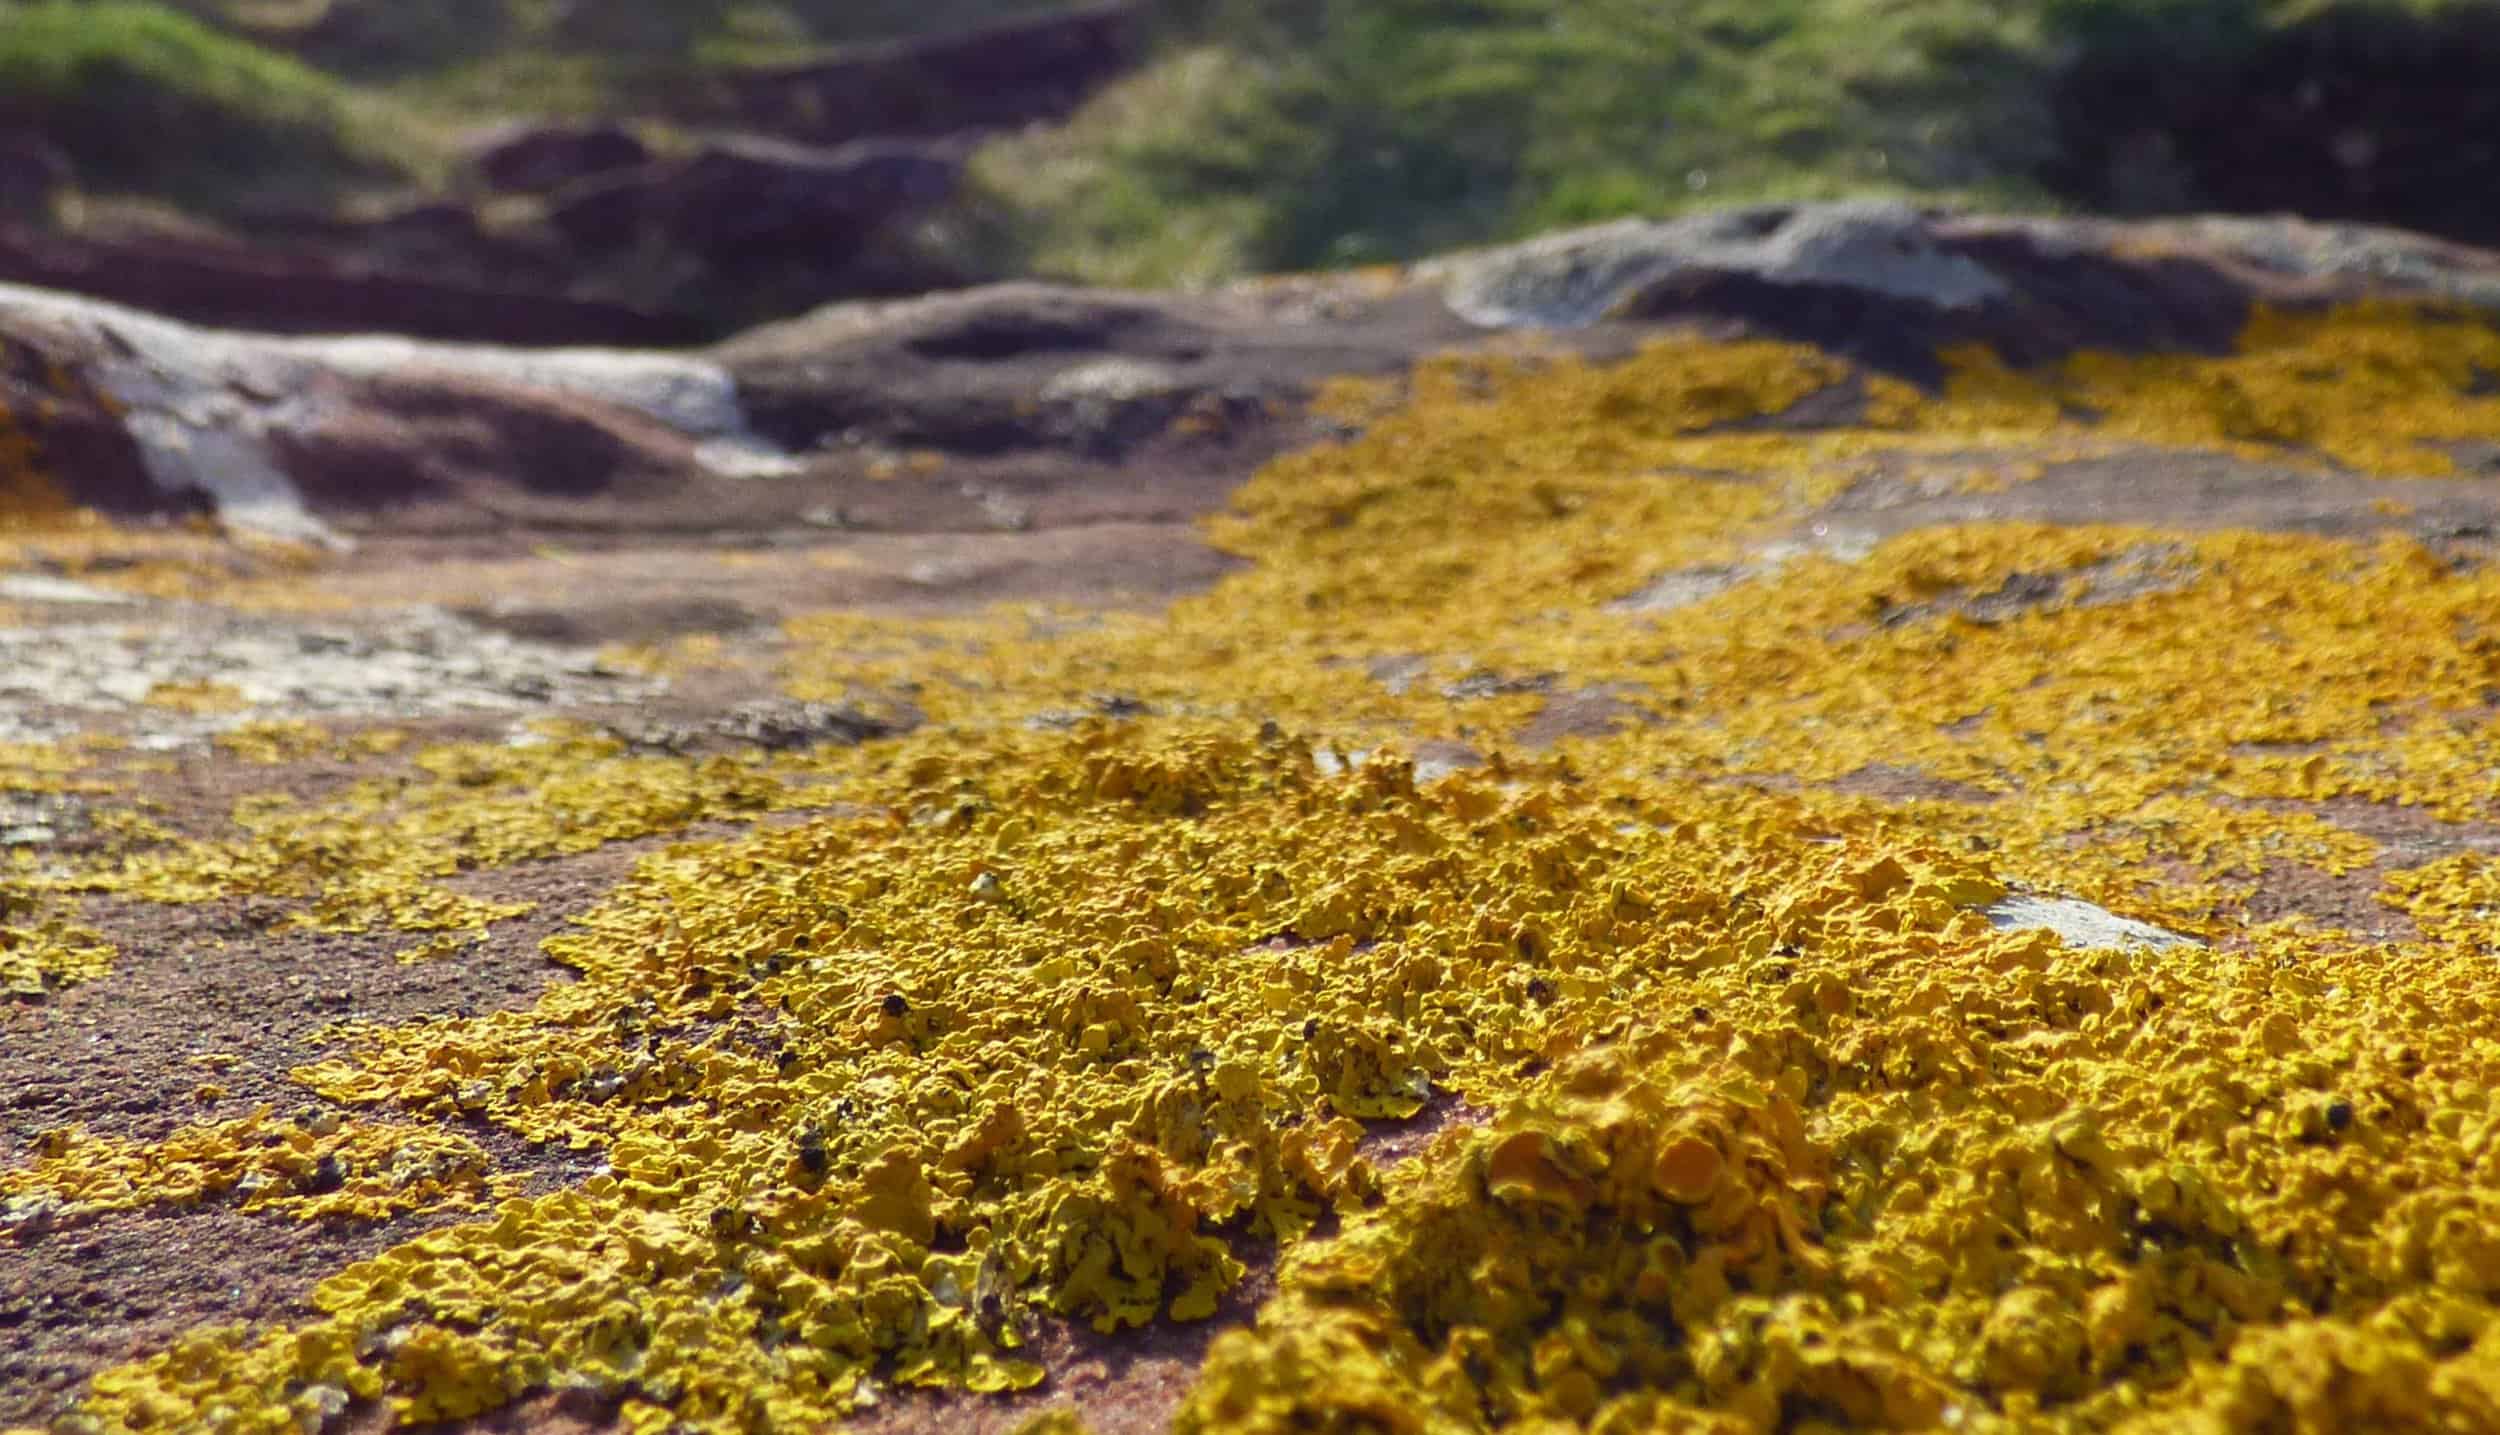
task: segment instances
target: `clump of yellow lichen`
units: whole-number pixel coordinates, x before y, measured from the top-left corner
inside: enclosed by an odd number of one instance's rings
[[[244,722],[216,734],[212,742],[218,751],[253,765],[278,765],[318,758],[351,761],[361,758],[390,756],[403,750],[409,742],[408,733],[392,728],[374,728],[343,734],[309,720],[280,718]]]
[[[1519,1096],[1492,1126],[1445,1142],[1397,1180],[1384,1207],[1291,1261],[1254,1334],[1220,1340],[1178,1429],[1220,1431],[1323,1429],[1372,1409],[1463,1412],[1485,1424],[1659,1422],[1679,1391],[1763,1427],[1777,1422],[1784,1401],[1815,1401],[1863,1423],[1931,1424],[1944,1406],[1945,1385],[1881,1351],[1778,1338],[1780,1324],[1830,1330],[1834,1317],[1797,1305],[1777,1314],[1738,1293],[1830,1285],[1821,1209],[1832,1185],[1831,1156],[1811,1141],[1792,1097],[1741,1078],[1680,1075],[1700,1064],[1654,1037],[1643,1050],[1612,1048],[1572,1060]]]
[[[12,884],[4,868],[0,868],[0,993],[20,997],[39,997],[54,989],[99,977],[109,970],[115,951],[101,934],[67,916],[38,893]]]
[[[2044,373],[2016,373],[1983,349],[1950,353],[1952,399],[1995,425],[2044,432],[2074,425],[2083,413],[2100,432],[2156,444],[2237,448],[2248,452],[2311,455],[2375,476],[2441,476],[2456,471],[2449,445],[2500,438],[2500,397],[2489,380],[2500,368],[2500,333],[2475,316],[2426,314],[2412,306],[2374,303],[2321,313],[2260,311],[2245,329],[2232,356],[2125,356],[2087,351]]]
[[[232,816],[239,837],[164,843],[133,851],[63,881],[68,885],[172,904],[257,895],[304,901],[296,925],[327,932],[397,931],[476,938],[493,923],[530,911],[530,904],[467,896],[444,883],[464,871],[592,850],[609,842],[667,833],[708,818],[753,816],[794,799],[789,779],[759,759],[712,758],[696,762],[630,756],[619,740],[560,725],[518,744],[444,744],[409,755],[410,772],[360,781],[334,796],[307,803],[288,798],[242,800]],[[263,732],[244,736],[245,751],[267,754],[298,750],[304,735]],[[387,736],[342,740],[340,751],[396,752],[401,744]]]
[[[265,1108],[238,1120],[186,1127],[157,1142],[102,1137],[74,1128],[55,1129],[38,1141],[35,1162],[0,1174],[0,1199],[44,1198],[78,1210],[109,1211],[159,1204],[186,1204],[232,1193],[246,1209],[280,1211],[306,1218],[346,1216],[368,1218],[421,1208],[474,1203],[501,1184],[486,1153],[460,1134],[432,1127],[343,1122],[316,1109],[291,1121],[277,1119]]]
[[[1211,1315],[1259,1241],[1285,1250],[1278,1293],[1255,1327],[1223,1339],[1183,1419],[1205,1429],[2301,1428],[2474,1426],[2500,1370],[2491,1329],[2499,975],[2482,858],[2420,866],[2385,885],[2419,932],[2398,942],[2249,914],[2246,883],[2293,866],[2353,879],[2383,854],[2314,805],[2332,797],[2483,819],[2500,796],[2486,625],[2500,576],[2403,539],[1995,523],[1913,530],[1859,552],[1785,543],[1839,493],[1976,443],[2014,471],[2048,445],[2111,456],[2201,445],[2388,473],[2429,471],[2435,442],[2500,432],[2471,378],[2493,336],[2471,322],[2375,311],[2259,319],[2235,357],[2078,361],[2026,375],[1960,355],[1947,393],[1924,397],[1797,346],[1670,340],[1613,369],[1560,360],[1432,363],[1397,394],[1359,393],[1361,434],[1270,465],[1213,532],[1251,565],[1158,616],[1001,613],[926,623],[823,614],[791,623],[786,685],[801,698],[909,691],[927,725],[892,742],[743,761],[653,755],[574,730],[527,747],[447,746],[336,797],[247,805],[236,837],[122,855],[69,878],[149,902],[257,893],[302,902],[311,922],[469,935],[498,917],[448,885],[459,873],[765,811],[822,808],[791,828],[663,852],[547,949],[579,975],[522,1011],[355,1028],[299,1081],[393,1133],[483,1122],[524,1140],[605,1151],[611,1172],[421,1237],[331,1276],[298,1329],[207,1334],[97,1381],[88,1412],[107,1427],[194,1422],[215,1408],[277,1428],[337,1392],[387,1396],[405,1419],[460,1417],[552,1385],[612,1392],[635,1429],[796,1427],[840,1419],[879,1381],[1002,1390],[1041,1380],[1028,1336],[1050,1318],[1118,1328]],[[2076,951],[1988,916],[2020,887],[2085,897],[2208,942]],[[1495,1114],[1383,1176],[1363,1137],[1452,1096]],[[1529,758],[1516,736],[1550,706],[1596,692],[1618,719]],[[1839,389],[1860,417],[1834,430],[1729,429]],[[1427,777],[1404,754],[1423,738],[1464,745],[1475,766]],[[1699,571],[1691,602],[1624,604],[1666,575]]]

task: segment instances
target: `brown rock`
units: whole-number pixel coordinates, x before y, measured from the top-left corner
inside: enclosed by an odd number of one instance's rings
[[[71,186],[76,176],[70,159],[56,147],[32,134],[0,133],[0,213],[41,218],[49,213],[59,194]]]
[[[954,189],[961,158],[951,147],[904,143],[861,144],[830,151],[754,139],[732,138],[714,142],[686,158],[652,164],[568,189],[550,213],[550,222],[576,249],[593,254],[614,252],[649,238],[716,264],[760,253],[843,253],[898,216],[942,202]]]
[[[517,344],[667,345],[702,338],[705,326],[685,316],[528,289],[399,272],[348,259],[172,236],[108,238],[0,226],[0,280],[82,293],[200,323],[285,332],[379,332]]]
[[[652,153],[634,134],[618,125],[523,124],[493,131],[480,140],[469,156],[468,166],[489,189],[510,193],[549,193],[590,178],[608,175],[649,163]]]

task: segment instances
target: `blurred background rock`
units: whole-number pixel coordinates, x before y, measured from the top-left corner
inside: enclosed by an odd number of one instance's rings
[[[2402,225],[2469,242],[2498,243],[2500,7],[2454,0],[1484,0],[1138,0],[1078,6],[1035,0],[449,0],[23,0],[0,4],[0,278],[85,292],[207,322],[292,330],[370,329],[515,342],[694,343],[837,299],[912,293],[1013,276],[1188,287],[1257,272],[1394,262],[1567,225],[1753,200],[1875,195],[1998,207],[2119,213],[2272,212]]]

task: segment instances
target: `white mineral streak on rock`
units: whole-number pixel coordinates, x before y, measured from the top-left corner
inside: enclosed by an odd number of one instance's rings
[[[2199,940],[2152,925],[2118,916],[2099,906],[2079,899],[2011,894],[1983,910],[1993,925],[2004,930],[2046,929],[2055,933],[2071,948],[2086,949],[2137,945],[2156,950],[2179,946],[2203,946]]]
[[[276,350],[320,366],[360,377],[407,371],[448,373],[512,386],[579,395],[640,413],[692,438],[750,438],[730,375],[720,365],[706,360],[658,352],[584,348],[534,350],[416,340],[388,335],[261,338],[255,336],[219,335]]]
[[[750,430],[728,370],[709,359],[663,353],[584,348],[534,350],[423,341],[385,335],[276,336],[198,327],[106,302],[17,285],[0,284],[0,316],[58,327],[111,356],[94,364],[87,379],[122,408],[151,480],[166,494],[200,494],[212,501],[222,522],[275,536],[338,546],[343,542],[307,510],[272,447],[276,436],[314,428],[349,402],[338,381],[406,372],[448,375],[510,388],[586,397],[642,414],[698,442],[697,459],[716,472],[744,477],[781,477],[800,465]]]
[[[136,600],[128,595],[42,574],[9,573],[0,575],[0,600],[67,605],[98,606],[120,606],[133,604]]]
[[[1956,310],[1974,307],[2009,294],[2008,282],[1982,264],[1938,245],[1927,217],[1914,206],[1891,201],[1846,201],[1826,204],[1748,207],[1660,221],[1632,219],[1554,234],[1512,246],[1462,254],[1418,267],[1424,277],[1444,282],[1446,301],[1455,314],[1484,327],[1580,327],[1610,316],[1646,288],[1679,275],[1705,272],[1744,275],[1777,284],[1839,286]]]

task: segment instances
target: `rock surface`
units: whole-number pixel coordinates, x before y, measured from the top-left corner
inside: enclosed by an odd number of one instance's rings
[[[2128,226],[1841,207],[1568,236],[1398,272],[1279,280],[1180,297],[1019,285],[820,311],[680,354],[240,334],[25,289],[0,304],[0,1094],[0,1421],[207,1424],[222,1409],[315,1428],[620,1429],[682,1420],[1002,1432],[1060,1406],[1102,1431],[1316,1429],[1474,1402],[1569,1428],[1718,1423],[2154,1431],[2296,1407],[2312,1428],[2471,1428],[2493,1372],[2482,1190],[2499,826],[2489,613],[2500,605],[2500,333],[2480,307],[2492,255],[2292,222]]]
[[[544,194],[571,184],[643,165],[653,157],[647,145],[629,130],[617,124],[569,125],[526,123],[499,129],[479,137],[472,146],[467,162],[479,180],[496,191]]]
[[[23,360],[5,411],[35,440],[64,446],[56,477],[74,500],[120,510],[205,506],[230,523],[298,536],[441,524],[446,505],[554,515],[571,504],[602,525],[684,526],[689,511],[760,524],[827,507],[772,479],[898,462],[915,450],[964,459],[1111,462],[1158,441],[1211,451],[1267,433],[1329,375],[1388,372],[1431,350],[1514,328],[1600,354],[1650,323],[1721,325],[1807,342],[1930,383],[1945,347],[1977,341],[2022,364],[2086,349],[2222,351],[2258,305],[2312,308],[2371,295],[2500,310],[2500,263],[2491,254],[2386,231],[2285,221],[2210,220],[2127,223],[1951,216],[1886,204],[1742,210],[1653,225],[1623,223],[1425,264],[1394,278],[1258,282],[1203,297],[1121,294],[1018,283],[905,301],[836,305],[685,354],[518,350],[366,338],[277,339],[204,329],[24,288],[0,289],[0,322]],[[708,160],[673,170],[689,188],[633,221],[712,228],[738,218],[734,247],[807,220],[793,211],[702,197]]]
[[[697,319],[632,302],[574,298],[554,284],[532,285],[531,275],[549,268],[548,256],[513,254],[506,246],[456,241],[447,278],[405,255],[408,235],[385,221],[379,225],[322,223],[308,240],[303,223],[276,226],[264,245],[166,234],[92,235],[0,225],[0,281],[72,292],[214,324],[291,332],[383,332],[520,344],[598,343],[664,345],[696,342],[709,330]],[[292,231],[301,248],[289,254],[285,231]],[[425,257],[440,260],[442,246],[434,243]]]
[[[578,253],[600,256],[643,244],[717,263],[734,263],[766,253],[837,254],[858,249],[884,227],[938,205],[954,191],[961,158],[953,147],[887,141],[823,150],[764,140],[730,139],[710,143],[685,156],[633,166],[562,188],[548,220]]]
[[[1953,343],[1982,342],[2018,362],[2039,362],[2085,348],[2218,350],[2236,334],[2252,303],[2314,305],[2390,294],[2488,311],[2500,307],[2500,271],[2490,252],[2372,226],[2226,217],[2136,221],[1959,216],[1891,201],[1722,210],[1669,221],[1630,220],[1427,263],[1418,272],[1444,284],[1452,309],[1484,327],[1581,327],[1608,320],[1726,316],[1924,378],[1935,376],[1935,351]]]

